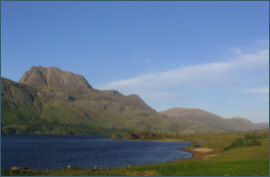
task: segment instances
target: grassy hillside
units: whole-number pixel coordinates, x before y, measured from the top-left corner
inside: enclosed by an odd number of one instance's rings
[[[185,135],[174,135],[164,136],[158,139],[169,141],[173,140],[176,141],[181,141],[202,142],[205,143],[196,148],[190,148],[186,149],[194,154],[194,158],[183,160],[165,163],[149,165],[141,165],[128,167],[108,169],[88,169],[70,168],[58,170],[32,170],[28,169],[10,170],[2,170],[2,175],[33,175],[37,176],[42,175],[65,176],[74,176],[72,175],[81,176],[127,176],[269,176],[269,131],[257,131],[256,135],[263,135],[259,138],[255,138],[262,144],[259,146],[250,146],[236,147],[230,150],[224,151],[224,147],[231,145],[237,138],[245,138],[245,136],[254,134],[254,132],[230,133],[201,134]]]
[[[55,67],[45,68],[41,66],[37,67],[33,67],[23,75],[19,83],[14,82],[5,78],[1,78],[2,111],[1,112],[2,120],[1,124],[3,133],[59,134],[101,134],[114,132],[137,131],[142,131],[166,133],[201,133],[231,131],[244,131],[258,128],[250,121],[243,119],[238,119],[226,120],[215,115],[201,110],[199,111],[189,110],[182,112],[176,116],[171,117],[167,111],[160,114],[150,107],[138,96],[134,94],[126,96],[114,90],[105,90],[103,91],[92,88],[83,76],[66,71],[63,71]]]
[[[233,131],[243,131],[260,129],[250,121],[246,119],[242,118],[223,118],[219,116],[209,112],[200,109],[192,108],[172,108],[165,111],[162,111],[159,113],[165,116],[169,119],[177,120],[178,121],[185,125],[185,130],[184,128],[183,133],[197,133],[199,130],[199,133],[212,132]]]
[[[2,132],[7,133],[34,133],[57,134],[87,134],[104,133],[130,131],[140,131],[169,132],[178,131],[181,129],[172,128],[178,123],[164,119],[158,113],[143,102],[138,96],[134,95],[125,96],[118,92],[110,90],[102,91],[91,89],[79,94],[76,92],[63,92],[46,88],[39,89],[2,78],[2,108],[1,112],[2,116]]]

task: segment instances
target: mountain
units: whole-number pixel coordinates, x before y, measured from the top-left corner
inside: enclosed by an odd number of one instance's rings
[[[209,132],[213,132],[232,131],[243,131],[260,129],[250,121],[246,119],[242,118],[229,118],[231,119],[221,117],[212,113],[200,109],[192,108],[172,108],[165,111],[161,111],[160,114],[164,115],[168,119],[176,120],[182,123],[182,125],[186,125],[184,127],[183,133]]]
[[[255,125],[261,129],[269,129],[269,122],[266,122],[262,123],[255,123]]]
[[[34,66],[24,74],[18,83],[5,78],[1,78],[1,102],[2,132],[7,133],[32,133],[55,134],[84,134],[103,133],[133,131],[147,131],[165,133],[183,133],[206,132],[237,131],[256,129],[257,127],[250,122],[244,119],[240,119],[224,120],[218,116],[201,110],[177,111],[170,110],[166,112],[159,113],[150,107],[137,95],[133,94],[126,96],[115,90],[98,90],[93,88],[86,80],[83,76],[62,70],[56,67],[50,67]],[[195,121],[203,114],[202,120]]]
[[[118,131],[141,131],[170,132],[170,125],[175,126],[174,122],[167,121],[154,110],[150,107],[138,96],[134,94],[126,96],[114,90],[106,90],[102,91],[92,88],[88,83],[83,76],[58,69],[60,68],[52,67],[46,68],[40,66],[33,67],[25,73],[18,83],[5,78],[1,78],[1,82],[2,108],[1,112],[2,120],[2,131],[8,133],[16,132],[19,133],[55,133],[59,134],[74,133],[88,134],[93,133],[104,133]]]
[[[39,88],[44,88],[63,91],[68,92],[76,92],[81,93],[85,91],[87,91],[92,88],[88,83],[84,77],[78,74],[74,74],[70,72],[60,70],[59,68],[55,67],[43,68],[45,67],[39,66],[37,67],[32,67],[29,71],[25,72],[23,76],[20,80],[19,83],[23,84],[36,88],[41,89]]]

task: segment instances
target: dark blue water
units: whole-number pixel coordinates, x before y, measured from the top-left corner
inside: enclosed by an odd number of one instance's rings
[[[142,164],[150,164],[164,162],[181,159],[188,158],[192,156],[191,154],[177,149],[186,147],[190,144],[186,142],[170,142],[146,141],[104,140],[104,138],[108,138],[108,136],[96,135],[2,135],[1,144],[1,148],[2,152],[1,156],[2,168],[9,168],[13,166],[19,166],[34,169],[58,169],[67,167],[68,165],[81,168],[108,167],[108,168]]]

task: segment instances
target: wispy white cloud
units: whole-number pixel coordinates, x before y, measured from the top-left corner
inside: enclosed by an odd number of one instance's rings
[[[259,66],[263,66],[264,65],[269,64],[269,50],[267,49],[263,50],[260,50],[256,52],[252,53],[243,54],[238,57],[233,61],[232,62],[240,68],[250,67],[254,68]]]
[[[242,92],[248,94],[255,94],[258,95],[256,94],[263,95],[268,95],[269,93],[269,88],[265,87],[266,88],[255,88],[247,89],[243,89]]]
[[[249,118],[254,120],[261,119],[268,120],[269,90],[268,92],[269,72],[269,52],[268,48],[259,50],[255,49],[251,52],[247,53],[237,48],[234,49],[234,57],[221,61],[195,65],[183,66],[161,72],[151,72],[147,74],[142,74],[135,77],[106,83],[97,87],[99,89],[115,89],[125,94],[135,93],[142,97],[145,102],[158,111],[167,109],[173,107],[196,107],[208,110],[225,117],[231,117],[240,116]],[[231,99],[229,104],[224,100]],[[255,111],[249,111],[253,109]]]
[[[233,46],[230,50],[233,54],[237,54],[238,55],[242,54],[242,50],[238,48],[234,47]]]
[[[169,70],[162,72],[155,72],[148,74],[143,74],[136,77],[123,80],[115,81],[98,86],[99,89],[116,89],[124,92],[128,90],[137,89],[152,89],[156,90],[159,89],[182,88],[193,87],[197,85],[198,87],[209,86],[217,85],[223,83],[227,84],[231,82],[231,84],[237,83],[237,75],[241,72],[256,68],[264,67],[269,65],[269,49],[259,50],[253,53],[242,53],[238,57],[221,62],[208,63],[197,65],[192,65],[184,67],[180,67],[175,69]]]
[[[268,103],[269,101],[269,87],[263,87],[259,88],[253,88],[243,89],[239,91],[242,93],[248,95],[254,99],[258,102],[263,103]]]
[[[264,47],[269,48],[269,40],[267,39],[258,39],[256,40],[255,41],[255,45],[259,46],[260,47]]]
[[[186,96],[186,94],[181,92],[170,92],[166,91],[152,90],[141,90],[143,91],[138,91],[140,92],[140,96],[141,96],[150,100],[155,101],[160,101],[168,99],[172,99],[176,97],[182,96]]]
[[[268,103],[269,105],[269,96],[259,96],[261,97],[257,97],[257,100],[264,103]]]
[[[152,59],[151,58],[147,58],[143,60],[143,63],[146,64],[152,64]]]

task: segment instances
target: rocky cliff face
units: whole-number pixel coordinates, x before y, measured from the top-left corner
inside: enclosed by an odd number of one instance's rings
[[[37,89],[46,88],[53,90],[59,90],[67,92],[73,92],[82,93],[92,88],[88,83],[84,77],[78,74],[74,74],[70,72],[60,70],[59,68],[55,67],[51,67],[45,68],[41,66],[35,67],[34,65],[29,71],[25,72],[23,76],[20,80],[19,83],[27,85]]]

